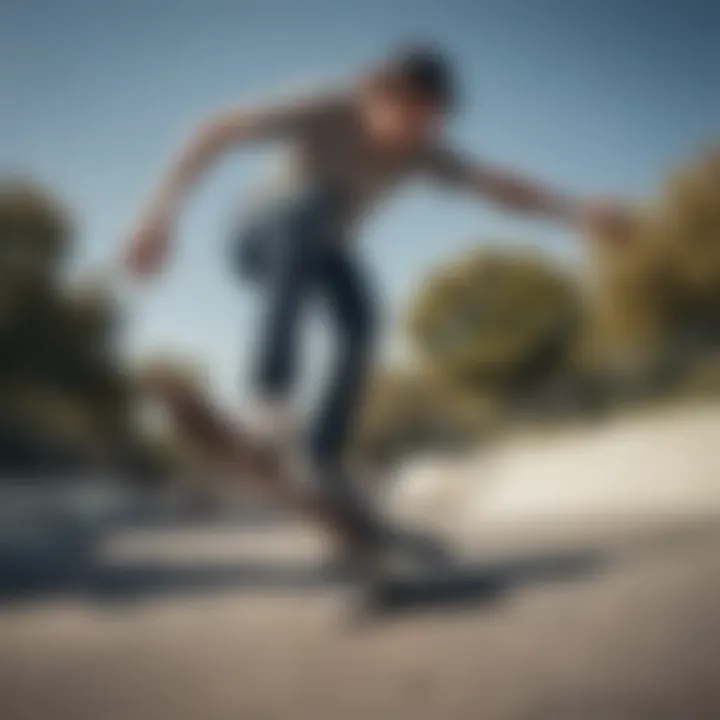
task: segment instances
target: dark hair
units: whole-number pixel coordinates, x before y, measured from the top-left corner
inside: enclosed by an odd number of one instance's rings
[[[442,52],[430,45],[416,43],[404,46],[393,54],[380,70],[380,74],[390,81],[401,82],[411,91],[431,103],[445,110],[452,110],[458,103],[456,80],[450,62]]]

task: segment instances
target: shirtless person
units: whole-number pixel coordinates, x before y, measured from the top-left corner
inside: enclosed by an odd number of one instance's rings
[[[330,312],[337,343],[337,358],[313,427],[303,447],[306,460],[327,496],[340,500],[350,492],[343,468],[343,452],[355,417],[373,346],[375,323],[372,294],[354,257],[354,236],[361,221],[385,195],[405,179],[421,176],[469,192],[512,211],[603,234],[612,233],[625,220],[622,209],[577,199],[507,171],[486,165],[446,147],[442,135],[444,123],[458,102],[455,80],[448,62],[433,48],[411,46],[334,92],[256,109],[231,110],[207,121],[181,152],[160,184],[131,241],[125,260],[129,270],[142,277],[158,272],[168,256],[175,226],[190,191],[205,169],[224,154],[242,144],[273,142],[285,144],[288,156],[282,177],[273,185],[241,234],[241,254],[246,265],[262,275],[268,293],[254,379],[261,405],[257,413],[281,454],[292,431],[288,403],[294,386],[303,303],[310,295],[321,296]]]

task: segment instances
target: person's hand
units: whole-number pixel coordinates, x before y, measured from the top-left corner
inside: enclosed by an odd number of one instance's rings
[[[160,271],[168,254],[172,229],[170,221],[162,215],[151,215],[144,219],[131,237],[130,242],[124,257],[124,264],[127,270],[136,277],[144,278],[154,275]]]
[[[582,229],[592,237],[618,244],[623,244],[630,239],[635,223],[634,215],[628,207],[618,203],[603,201],[591,201],[583,204],[579,214],[579,223]]]

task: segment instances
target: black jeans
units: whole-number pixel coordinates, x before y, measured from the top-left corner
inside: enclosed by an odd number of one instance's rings
[[[359,404],[368,363],[375,337],[375,320],[371,295],[362,272],[346,243],[334,230],[334,203],[331,194],[313,189],[296,194],[290,199],[265,207],[243,230],[238,238],[241,262],[262,280],[267,297],[255,372],[255,387],[263,397],[284,398],[292,392],[297,372],[299,335],[302,331],[303,311],[310,297],[320,299],[328,312],[329,325],[336,341],[334,366],[331,376],[324,385],[320,404],[309,438],[309,449],[318,467],[333,476],[338,470]]]

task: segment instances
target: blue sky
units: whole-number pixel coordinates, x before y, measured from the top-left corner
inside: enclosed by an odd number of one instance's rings
[[[520,168],[575,192],[643,196],[652,192],[668,168],[720,134],[720,4],[708,0],[218,0],[2,0],[0,10],[0,170],[21,172],[48,184],[75,210],[81,227],[77,272],[93,268],[111,258],[171,153],[195,123],[217,108],[256,102],[297,86],[350,76],[399,41],[418,37],[434,40],[446,48],[458,64],[467,101],[448,132],[453,143],[481,157]],[[252,292],[236,286],[223,266],[224,231],[239,198],[252,188],[272,151],[262,149],[239,154],[225,162],[199,190],[184,220],[170,271],[143,298],[127,338],[132,351],[177,350],[209,362],[216,390],[229,395],[243,389],[242,370],[248,360],[255,316]],[[361,246],[386,302],[389,322],[427,270],[473,242],[495,239],[546,247],[564,261],[575,256],[572,238],[557,229],[508,217],[462,197],[452,197],[412,185],[398,194],[368,225]]]

